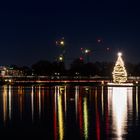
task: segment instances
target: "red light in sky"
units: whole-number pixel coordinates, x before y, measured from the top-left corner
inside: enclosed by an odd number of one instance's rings
[[[82,61],[83,59],[83,57],[78,58]]]
[[[111,50],[109,49],[111,48],[107,48],[107,51]]]
[[[101,39],[97,39],[97,42],[100,43],[101,43]]]

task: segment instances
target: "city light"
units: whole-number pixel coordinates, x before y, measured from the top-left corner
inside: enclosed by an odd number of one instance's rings
[[[123,83],[127,81],[127,72],[124,65],[124,62],[121,56],[122,56],[122,53],[120,52],[119,51],[118,56],[117,61],[116,61],[113,72],[112,71],[113,79],[114,84],[115,83],[120,83],[118,84]]]
[[[64,38],[63,36],[62,38],[56,41],[56,45],[59,47],[64,47],[65,43]]]
[[[122,56],[122,53],[120,52],[119,51],[118,56]]]
[[[59,53],[57,59],[58,62],[64,62],[66,50],[65,49],[65,44],[64,37],[61,38],[56,41],[56,46],[58,47],[59,51],[58,50]]]
[[[83,128],[84,126],[83,130],[84,128],[84,135],[85,139],[88,139],[88,109],[87,102],[88,102],[86,97],[84,97],[83,100],[83,114],[84,124]]]
[[[60,44],[63,45],[64,45],[64,41],[61,41]]]
[[[114,130],[115,130],[113,134],[117,136],[117,138],[121,140],[122,138],[123,140],[123,134],[126,134],[127,132],[125,128],[127,126],[128,116],[127,117],[128,112],[127,112],[129,107],[130,111],[132,108],[132,100],[133,102],[132,95],[132,87],[109,87],[108,90],[109,97],[110,97],[108,102],[110,102],[110,105],[108,106],[112,106],[112,109],[109,109],[113,111],[109,113],[112,113],[112,126]]]
[[[89,53],[91,51],[89,49],[85,49],[85,54]]]
[[[59,61],[63,61],[63,56],[59,56]]]

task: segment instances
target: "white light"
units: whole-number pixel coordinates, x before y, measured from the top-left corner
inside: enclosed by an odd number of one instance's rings
[[[60,61],[63,61],[63,57],[61,55],[59,58]]]
[[[118,139],[121,139],[123,134],[125,133],[125,129],[124,129],[126,125],[127,119],[127,87],[113,87],[112,94],[112,105],[113,109],[112,107],[113,113],[112,111],[113,115],[113,127],[115,128]]]
[[[118,52],[118,56],[122,56],[122,53],[120,52]]]
[[[63,45],[64,45],[64,41],[61,41],[60,44]]]
[[[91,51],[87,49],[86,48],[85,53],[89,53]]]

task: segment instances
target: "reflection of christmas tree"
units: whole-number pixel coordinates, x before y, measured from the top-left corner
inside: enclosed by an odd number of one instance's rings
[[[127,81],[127,73],[125,68],[124,63],[121,56],[123,55],[120,53],[118,53],[118,58],[114,67],[113,74],[112,72],[113,76],[113,82],[118,83],[122,83]]]

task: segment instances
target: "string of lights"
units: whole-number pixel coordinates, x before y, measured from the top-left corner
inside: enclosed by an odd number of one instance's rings
[[[113,73],[113,82],[116,83],[123,83],[127,81],[127,72],[124,65],[124,62],[121,56],[122,56],[122,53],[119,52],[118,54],[118,58],[115,64],[114,69],[112,75]]]

